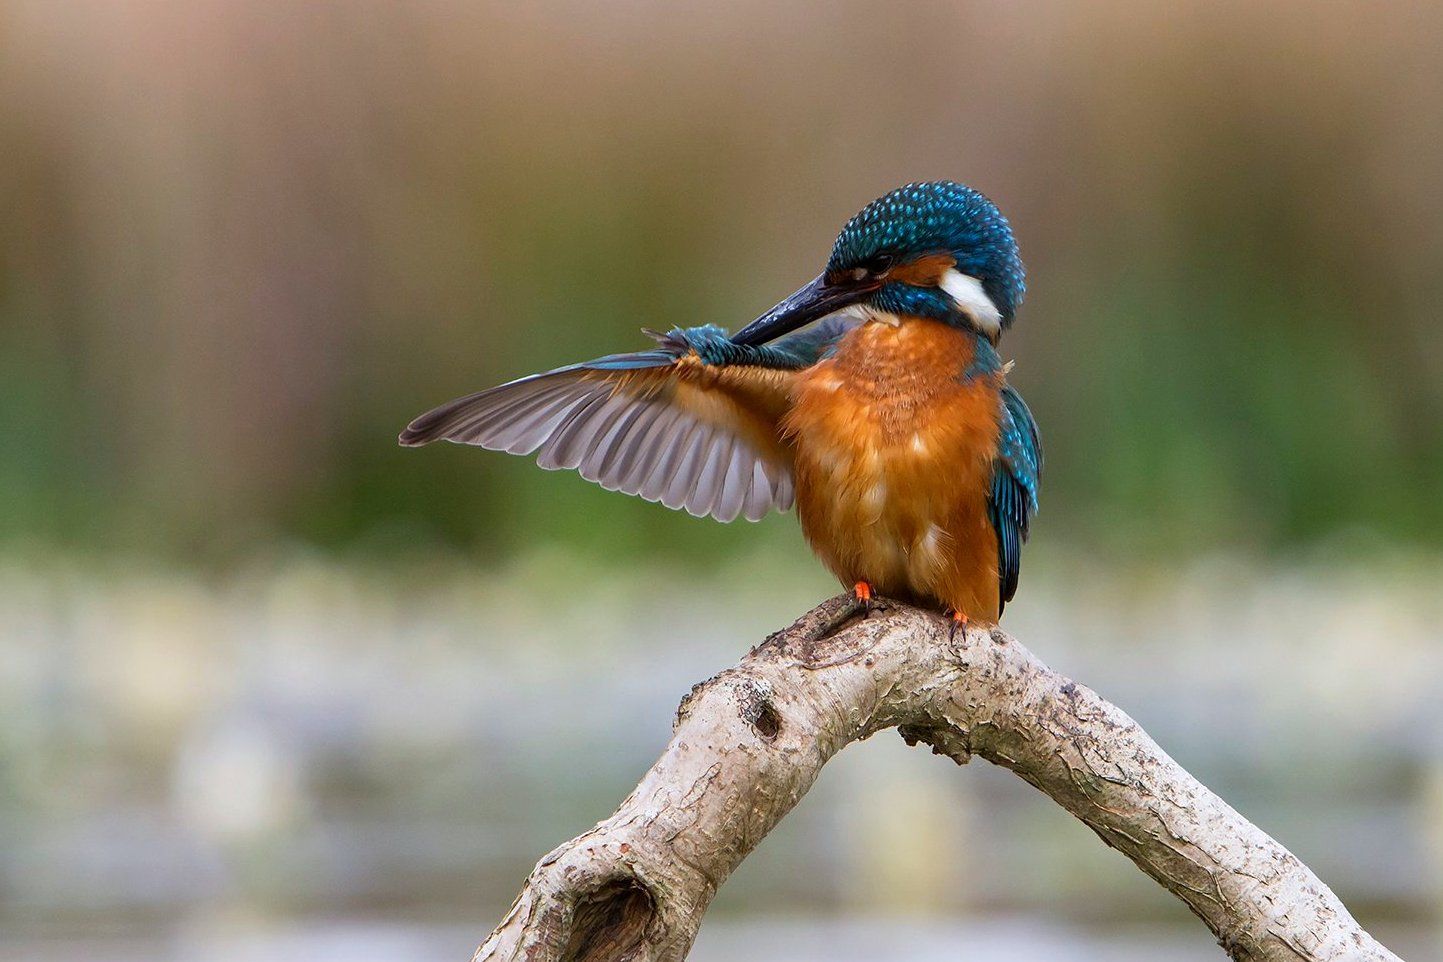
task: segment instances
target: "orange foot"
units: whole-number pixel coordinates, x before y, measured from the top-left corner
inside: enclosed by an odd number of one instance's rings
[[[865,581],[859,581],[854,585],[852,593],[862,614],[869,614],[872,610],[872,603],[875,596],[871,585]]]
[[[963,631],[964,637],[966,628],[969,622],[968,616],[962,612],[951,608],[949,612],[951,620],[951,624],[949,630],[949,641],[955,641],[955,637],[959,628]]]

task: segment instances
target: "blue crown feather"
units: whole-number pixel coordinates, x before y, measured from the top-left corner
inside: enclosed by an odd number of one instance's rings
[[[957,260],[956,269],[981,280],[984,291],[1000,311],[1004,328],[1010,323],[1025,294],[1025,272],[1010,225],[995,204],[975,189],[949,180],[909,184],[892,191],[867,205],[847,223],[837,238],[828,265],[828,271],[849,270],[883,254],[910,256],[945,250]],[[898,303],[880,305],[902,311],[914,311],[925,300],[915,289],[889,292],[889,299]]]

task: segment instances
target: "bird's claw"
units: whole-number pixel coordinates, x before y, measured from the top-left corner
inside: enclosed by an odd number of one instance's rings
[[[953,609],[948,612],[950,618],[949,637],[949,642],[955,642],[956,636],[959,629],[963,631],[964,639],[967,626],[969,622],[967,615],[959,611]]]

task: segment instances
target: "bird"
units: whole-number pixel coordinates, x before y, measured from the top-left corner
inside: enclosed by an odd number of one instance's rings
[[[875,199],[845,223],[819,276],[731,335],[715,324],[646,332],[656,343],[650,349],[607,356],[535,374],[451,401],[414,419],[398,438],[407,447],[443,440],[521,455],[535,455],[542,469],[572,469],[603,487],[725,522],[796,507],[803,534],[817,557],[864,606],[882,597],[941,610],[952,617],[952,628],[996,624],[1018,588],[1021,550],[1037,507],[1043,455],[1038,429],[996,348],[1024,299],[1026,274],[1010,224],[992,200],[965,184],[945,180],[907,184]]]

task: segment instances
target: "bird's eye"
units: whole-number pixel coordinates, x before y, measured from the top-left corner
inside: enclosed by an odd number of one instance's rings
[[[893,265],[895,260],[893,255],[883,253],[872,256],[846,272],[846,277],[855,282],[861,282],[877,278],[888,271]]]
[[[864,265],[868,273],[875,276],[884,273],[891,268],[894,262],[894,258],[891,254],[883,253],[879,253],[870,258]]]

